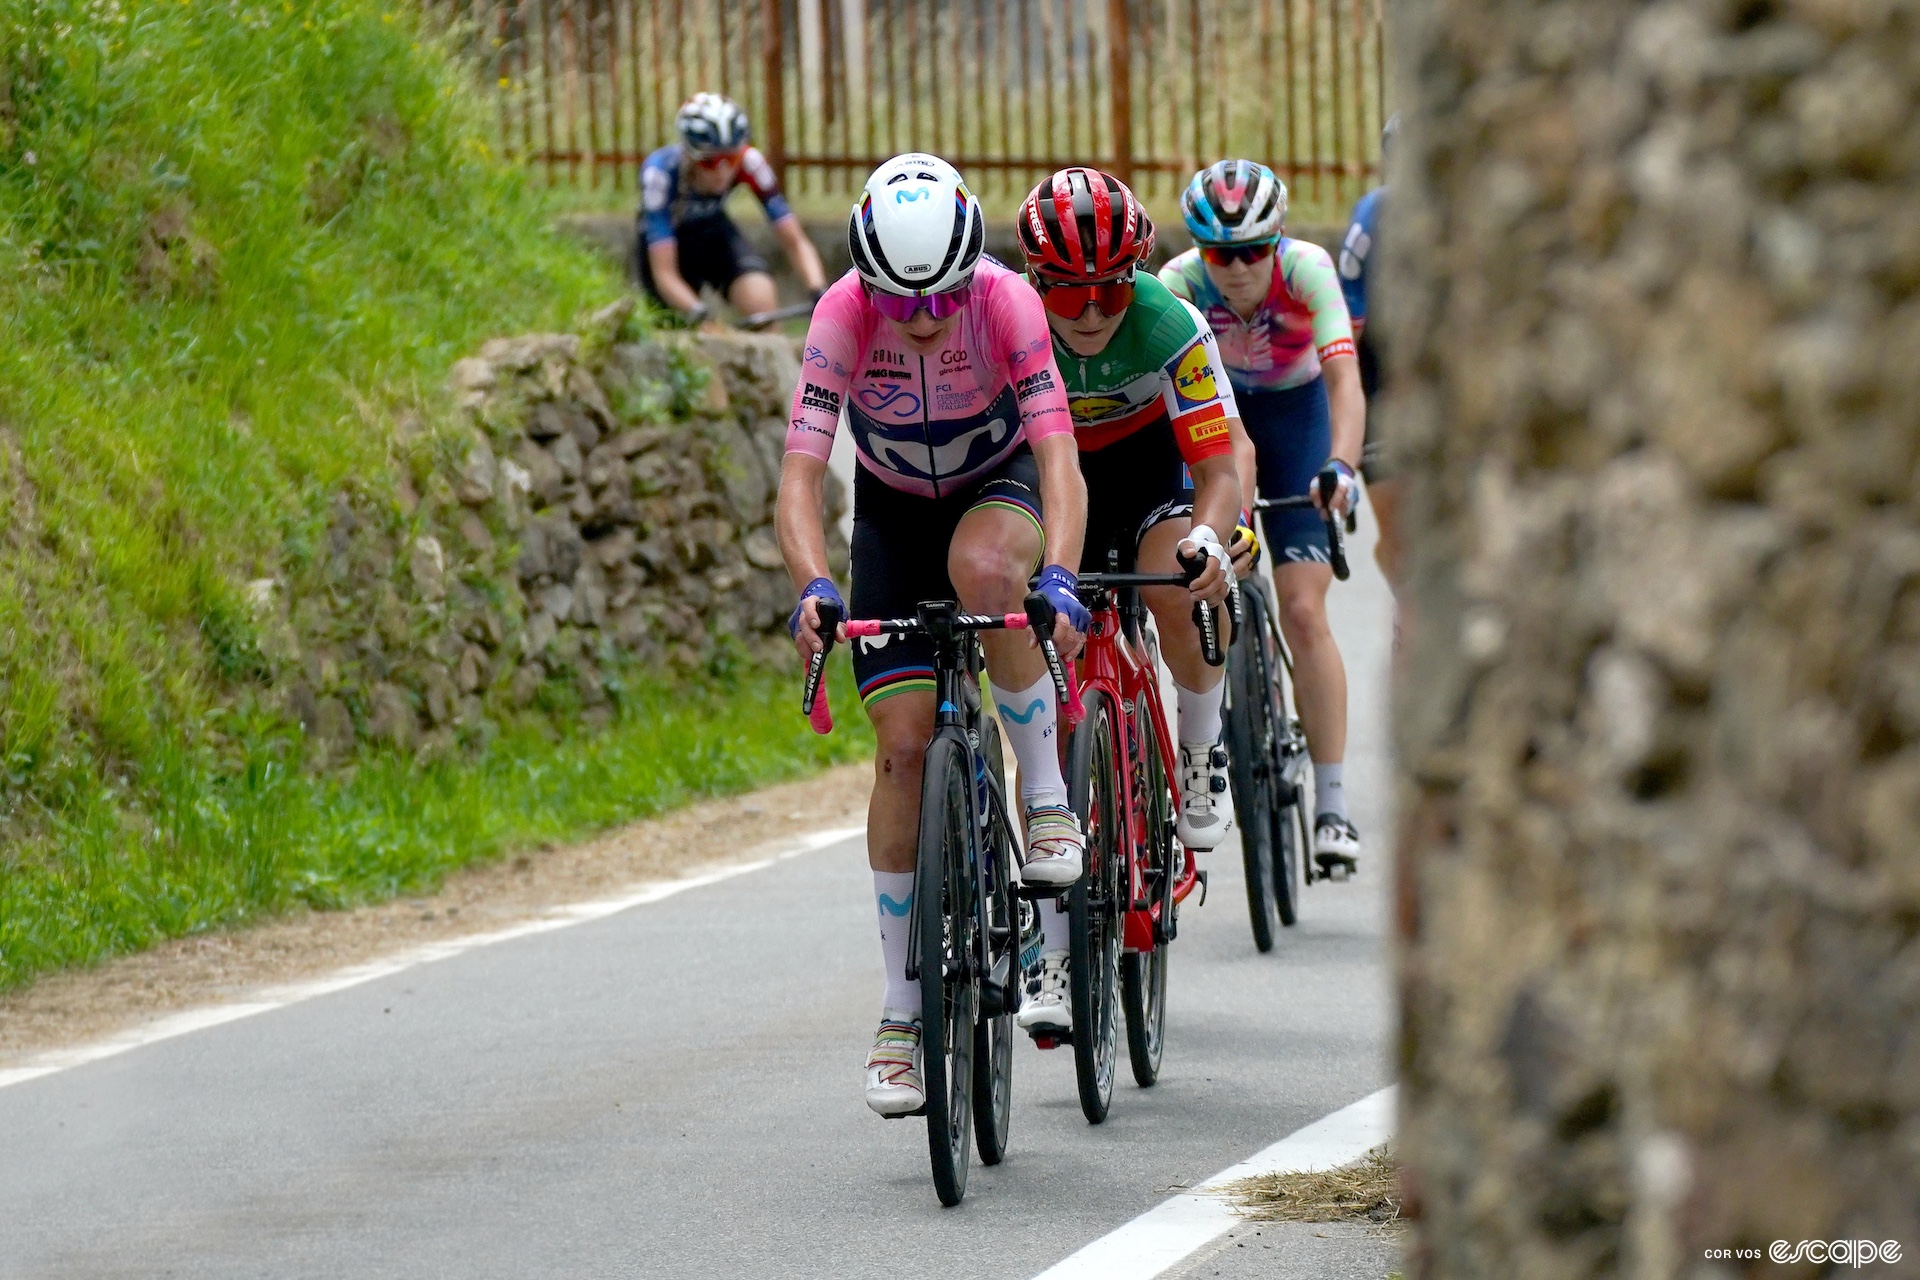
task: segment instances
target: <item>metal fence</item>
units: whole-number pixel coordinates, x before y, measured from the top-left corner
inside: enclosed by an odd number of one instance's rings
[[[492,83],[502,147],[559,183],[630,184],[644,155],[673,138],[673,113],[691,93],[708,88],[736,98],[751,115],[757,141],[794,195],[851,193],[879,161],[905,150],[928,150],[952,160],[981,192],[1014,198],[1051,169],[1077,161],[1105,166],[1157,202],[1171,200],[1198,166],[1232,154],[1264,159],[1288,180],[1298,204],[1333,209],[1356,197],[1378,177],[1378,137],[1385,114],[1381,0],[616,0],[455,0]]]

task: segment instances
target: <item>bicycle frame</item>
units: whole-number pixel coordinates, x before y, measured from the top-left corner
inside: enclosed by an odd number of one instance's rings
[[[1135,596],[1123,612],[1115,589],[1098,585],[1091,593],[1092,626],[1077,668],[1079,689],[1101,689],[1121,712],[1144,705],[1163,761],[1177,761],[1160,694],[1158,672],[1140,649],[1145,609]],[[1153,951],[1161,926],[1161,902],[1149,896],[1145,869],[1146,813],[1133,799],[1138,793],[1139,754],[1132,740],[1137,719],[1124,713],[1119,718],[1124,739],[1118,753],[1122,796],[1127,797],[1127,820],[1123,825],[1128,901],[1123,921],[1122,945],[1128,952],[1147,953]],[[1185,900],[1199,879],[1193,853],[1179,845],[1184,860],[1171,897],[1175,905]]]
[[[885,634],[926,634],[935,647],[936,714],[927,749],[943,738],[956,740],[969,763],[975,786],[969,789],[967,827],[977,837],[990,813],[1008,831],[1020,830],[1008,818],[1003,780],[986,767],[980,751],[979,723],[982,711],[977,677],[983,666],[976,633],[983,630],[1027,628],[1027,615],[966,615],[952,602],[922,602],[914,618],[847,621],[848,639]],[[1004,975],[992,957],[992,928],[984,913],[991,890],[992,858],[973,857],[976,886],[976,955],[957,958],[981,984],[982,1011],[994,1016],[1017,1007],[1021,975],[1008,964]],[[825,658],[832,646],[831,639],[809,663],[802,708],[818,734],[830,732],[832,723],[822,676]],[[918,915],[909,920],[907,979],[918,982]],[[823,629],[830,638],[838,611],[822,611]],[[1018,954],[1017,938],[1001,960]],[[1052,645],[1043,644],[1052,660]]]

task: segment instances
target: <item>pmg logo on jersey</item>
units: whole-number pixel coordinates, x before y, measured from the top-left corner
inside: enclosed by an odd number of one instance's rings
[[[839,394],[807,381],[804,387],[801,400],[802,407],[818,409],[828,413],[839,414],[841,400]]]
[[[1218,398],[1215,376],[1203,344],[1196,342],[1181,359],[1174,374],[1175,393],[1181,408],[1192,408]]]
[[[1016,395],[1020,400],[1051,390],[1055,384],[1050,370],[1043,369],[1019,379],[1016,384]]]

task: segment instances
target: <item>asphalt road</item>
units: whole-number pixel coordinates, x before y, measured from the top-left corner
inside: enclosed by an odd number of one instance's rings
[[[1363,543],[1354,549],[1355,581],[1336,592],[1335,624],[1351,667],[1355,727],[1348,782],[1371,854],[1356,882],[1307,890],[1302,919],[1267,957],[1253,951],[1235,850],[1214,856],[1211,902],[1185,912],[1173,957],[1167,1051],[1160,1084],[1140,1091],[1123,1072],[1107,1124],[1088,1127],[1075,1100],[1070,1051],[1017,1050],[1012,1152],[1000,1168],[975,1168],[965,1204],[943,1211],[930,1190],[923,1123],[877,1119],[861,1101],[861,1066],[878,1007],[879,957],[863,850],[855,839],[587,924],[483,948],[369,983],[0,1090],[0,1277],[155,1277],[1030,1276],[1189,1184],[1388,1083],[1390,1004],[1384,935],[1388,782],[1383,731],[1389,604]],[[1364,1241],[1330,1266],[1326,1236],[1237,1235],[1190,1274],[1382,1276],[1390,1247]]]

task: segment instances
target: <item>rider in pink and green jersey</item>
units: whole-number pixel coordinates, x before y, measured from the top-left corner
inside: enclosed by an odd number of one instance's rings
[[[1274,498],[1319,492],[1314,477],[1329,470],[1338,478],[1333,507],[1343,515],[1359,495],[1355,474],[1365,437],[1365,405],[1347,308],[1332,258],[1317,244],[1284,236],[1287,190],[1268,167],[1246,160],[1226,160],[1198,173],[1182,197],[1183,214],[1196,246],[1161,268],[1162,282],[1201,311],[1215,334],[1244,426],[1254,442],[1260,496]],[[1315,856],[1322,866],[1356,869],[1360,840],[1347,811],[1343,774],[1346,727],[1346,672],[1326,619],[1325,596],[1332,577],[1324,525],[1317,510],[1289,510],[1266,517],[1281,627],[1293,655],[1297,699],[1314,766],[1316,786]]]

